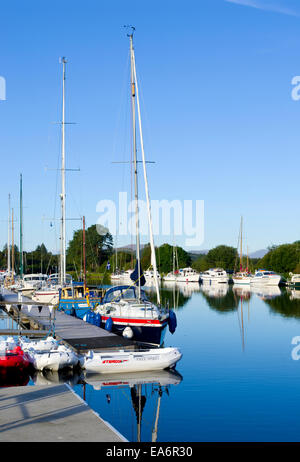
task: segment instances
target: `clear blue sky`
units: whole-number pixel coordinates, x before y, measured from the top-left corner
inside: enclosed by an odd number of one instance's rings
[[[96,203],[103,198],[117,201],[119,191],[130,191],[128,165],[111,163],[128,159],[129,143],[127,132],[130,117],[127,87],[129,45],[123,25],[134,24],[137,67],[141,87],[146,156],[157,163],[148,167],[151,199],[205,200],[205,240],[198,250],[207,249],[219,244],[237,245],[241,214],[244,218],[245,233],[250,252],[275,244],[294,241],[300,238],[299,189],[300,122],[300,103],[291,98],[291,79],[300,73],[300,5],[295,1],[232,0],[136,1],[115,0],[57,1],[14,0],[1,3],[1,19],[0,75],[6,79],[7,90],[6,101],[0,101],[0,146],[2,163],[0,208],[1,214],[0,246],[6,245],[8,193],[11,193],[15,216],[19,220],[19,174],[23,174],[24,216],[24,248],[30,250],[43,241],[50,250],[59,250],[59,225],[50,227],[50,219],[59,217],[59,174],[54,170],[59,166],[60,150],[60,126],[53,123],[61,120],[61,73],[60,56],[67,56],[67,121],[77,123],[67,127],[66,155],[68,168],[80,168],[80,172],[68,172],[67,177],[67,214],[70,219],[85,215],[88,227],[97,221]],[[67,228],[68,240],[81,222],[69,221]],[[170,236],[156,241],[157,245],[172,240]],[[19,239],[17,220],[15,241]]]

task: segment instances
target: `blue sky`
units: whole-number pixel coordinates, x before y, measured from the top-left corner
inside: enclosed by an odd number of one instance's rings
[[[1,17],[0,75],[5,78],[7,87],[6,100],[0,102],[0,147],[2,164],[0,208],[1,214],[0,246],[5,245],[7,237],[8,196],[10,192],[17,222],[15,239],[18,243],[19,174],[23,174],[24,218],[24,248],[30,250],[43,241],[50,250],[59,250],[59,228],[57,220],[59,216],[59,184],[60,128],[55,122],[61,121],[61,73],[60,56],[67,56],[66,119],[77,124],[68,126],[66,144],[67,168],[80,168],[79,172],[67,172],[67,214],[70,219],[86,215],[87,227],[97,222],[96,203],[103,199],[118,200],[118,191],[131,191],[128,165],[111,163],[127,160],[129,155],[128,49],[129,45],[123,25],[134,24],[137,30],[134,36],[138,75],[140,82],[146,157],[156,163],[148,167],[151,199],[205,200],[204,242],[195,250],[207,249],[219,244],[237,245],[240,218],[243,214],[245,238],[250,252],[269,246],[299,239],[300,223],[298,194],[300,141],[300,101],[294,101],[291,96],[293,76],[300,75],[300,6],[297,1],[256,0],[112,1],[18,1],[2,2]],[[80,225],[80,221],[67,221],[67,239]],[[155,243],[172,242],[172,236],[163,236]],[[120,240],[119,245],[132,242],[129,238]]]

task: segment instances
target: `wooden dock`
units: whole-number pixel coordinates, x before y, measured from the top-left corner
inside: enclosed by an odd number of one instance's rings
[[[88,406],[72,389],[68,384],[2,387],[0,382],[0,442],[97,442],[118,443],[127,441],[122,435]],[[131,349],[135,347],[133,342],[76,318],[40,304],[32,303],[29,298],[23,297],[21,303],[16,294],[4,289],[2,293],[0,304],[5,307],[9,314],[18,324],[18,329],[2,329],[1,335],[25,335],[29,337],[46,337],[49,333],[73,348],[79,353],[83,353],[90,348],[97,351],[104,349]],[[24,326],[32,327],[27,330]]]
[[[89,350],[100,351],[108,348],[113,350],[118,349],[134,349],[136,345],[135,342],[86,322],[80,319],[58,311],[46,305],[33,303],[28,297],[22,297],[22,301],[18,300],[17,294],[4,289],[2,295],[2,299],[0,305],[5,305],[10,314],[13,315],[15,320],[23,326],[28,325],[29,330],[36,330],[44,332],[44,336],[50,333],[55,335],[57,339],[61,340],[73,348],[79,353],[83,353]],[[24,334],[25,330],[23,327],[22,331]]]
[[[59,385],[0,388],[0,442],[114,442],[114,443],[127,441],[119,432],[106,422],[85,403],[79,396],[75,394],[69,386],[65,384]]]

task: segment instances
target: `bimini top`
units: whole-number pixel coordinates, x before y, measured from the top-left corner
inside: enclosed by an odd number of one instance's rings
[[[134,286],[127,285],[123,285],[121,286],[116,286],[111,288],[107,290],[103,299],[102,304],[108,303],[113,301],[114,302],[118,302],[122,299],[137,299],[138,297],[137,293],[138,287]],[[141,289],[141,300],[144,301],[148,301],[147,297],[144,291],[144,290]]]

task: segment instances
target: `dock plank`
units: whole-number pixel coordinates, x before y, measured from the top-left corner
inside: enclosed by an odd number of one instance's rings
[[[123,442],[127,441],[119,432],[97,414],[79,397],[74,393],[67,384],[60,385],[16,387],[6,388],[0,388],[0,442]]]

